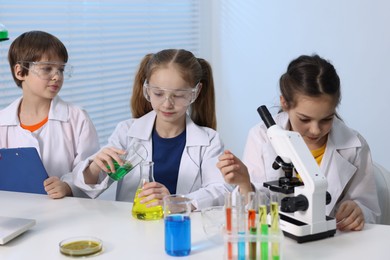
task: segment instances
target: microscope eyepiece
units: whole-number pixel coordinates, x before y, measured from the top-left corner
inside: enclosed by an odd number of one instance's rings
[[[257,110],[261,118],[267,127],[268,128],[276,124],[269,111],[265,105],[261,105]]]

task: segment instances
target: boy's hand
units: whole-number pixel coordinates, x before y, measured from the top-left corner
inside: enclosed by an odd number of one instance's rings
[[[62,181],[56,176],[54,176],[47,178],[44,182],[44,186],[45,190],[50,198],[54,199],[58,199],[62,198],[66,196],[70,196],[73,194],[72,193],[71,189],[67,183]]]

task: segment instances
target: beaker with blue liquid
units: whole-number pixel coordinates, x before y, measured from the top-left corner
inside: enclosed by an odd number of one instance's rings
[[[176,194],[174,195],[165,196],[163,200],[164,208],[165,241],[165,250],[168,255],[175,256],[186,256],[190,254],[191,250],[191,223],[190,216],[192,205],[191,200],[183,195]]]

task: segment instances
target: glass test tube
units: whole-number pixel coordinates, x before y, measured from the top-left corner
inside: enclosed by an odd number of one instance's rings
[[[245,217],[245,197],[239,193],[237,193],[236,201],[237,221],[238,233],[239,237],[238,246],[238,260],[245,260],[245,232],[246,234],[245,227],[246,220]]]
[[[256,213],[257,207],[257,202],[256,193],[254,192],[249,192],[248,195],[248,226],[249,234],[254,235],[258,234],[257,233]],[[256,260],[256,249],[257,245],[256,241],[250,241],[249,244],[249,259],[252,260]]]
[[[231,236],[232,232],[232,200],[231,193],[225,193],[225,207],[226,225],[226,232],[228,236]],[[233,250],[232,243],[228,241],[227,244],[227,257],[229,260],[233,259]]]
[[[271,225],[270,229],[272,234],[276,235],[278,234],[280,230],[279,219],[279,206],[278,193],[272,192],[270,192],[271,200],[270,210],[271,218]],[[275,260],[280,260],[279,243],[277,242],[273,242],[271,246],[272,259]]]
[[[260,232],[263,237],[268,237],[268,233],[267,212],[267,197],[265,193],[260,191],[258,193],[258,206],[259,222]],[[260,244],[260,259],[263,260],[268,260],[268,241],[267,241],[263,239]]]

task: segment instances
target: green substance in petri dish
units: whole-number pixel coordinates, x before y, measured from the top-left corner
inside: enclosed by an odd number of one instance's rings
[[[127,162],[125,163],[121,166],[117,163],[119,162],[114,161],[115,172],[113,173],[108,173],[109,177],[113,178],[112,179],[117,181],[121,179],[129,172],[134,168],[131,164]],[[107,167],[110,171],[110,168],[107,164]]]
[[[101,243],[95,241],[87,240],[79,240],[81,241],[76,241],[68,243],[61,245],[60,250],[63,254],[71,256],[86,256],[98,253],[102,250],[102,246]]]

